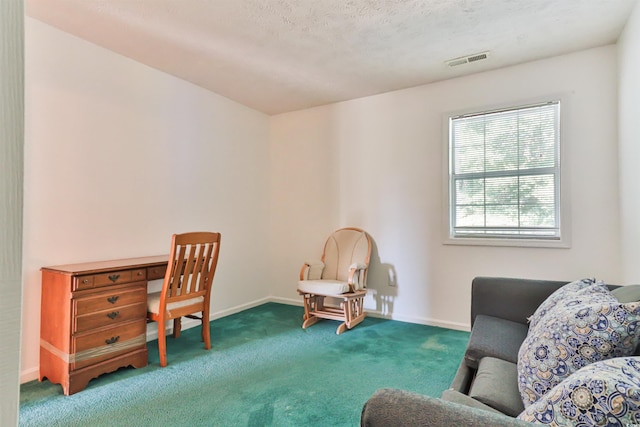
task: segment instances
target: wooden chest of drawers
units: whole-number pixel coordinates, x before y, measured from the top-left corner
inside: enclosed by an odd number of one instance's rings
[[[146,333],[146,307],[147,281],[164,278],[168,256],[158,256],[47,267],[42,267],[41,331],[39,380],[48,379],[52,382],[61,384],[65,395],[73,394],[85,388],[91,379],[126,366],[143,367],[147,365]]]

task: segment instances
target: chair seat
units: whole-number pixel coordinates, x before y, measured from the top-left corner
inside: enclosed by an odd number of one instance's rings
[[[183,307],[204,302],[204,297],[199,296],[193,298],[171,303],[167,304],[167,311],[170,316],[171,314],[171,310],[177,309]],[[159,309],[160,299],[161,292],[157,292],[148,294],[147,299],[147,312],[152,313],[159,313]]]
[[[350,287],[346,281],[332,280],[303,280],[298,282],[298,290],[304,293],[326,295],[340,295],[350,291]]]

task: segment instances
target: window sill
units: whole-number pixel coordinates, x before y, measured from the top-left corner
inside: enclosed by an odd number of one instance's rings
[[[562,239],[558,240],[530,239],[519,239],[497,238],[478,238],[474,237],[464,238],[451,238],[451,237],[444,240],[443,244],[448,245],[475,246],[517,247],[543,248],[562,249],[567,249],[571,247],[570,242]]]

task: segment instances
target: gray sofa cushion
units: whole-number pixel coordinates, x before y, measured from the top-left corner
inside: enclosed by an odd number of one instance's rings
[[[631,285],[621,286],[612,290],[611,293],[619,302],[623,303],[627,303],[631,302],[640,301],[640,285]]]
[[[477,369],[480,360],[484,357],[493,357],[517,364],[518,356],[518,352],[522,343],[527,336],[528,326],[521,323],[485,315],[480,315],[476,317],[464,358],[466,363],[472,368]]]
[[[475,379],[469,393],[469,396],[501,412],[514,417],[518,416],[524,409],[524,405],[520,396],[518,386],[518,379],[517,364],[499,359],[490,357],[484,357],[480,361]]]
[[[500,411],[469,396],[465,394],[452,389],[446,389],[442,394],[440,399],[456,403],[475,408],[485,410],[490,412],[501,413]]]

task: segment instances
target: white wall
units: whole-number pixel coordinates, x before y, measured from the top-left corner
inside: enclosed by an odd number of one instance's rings
[[[619,59],[619,135],[620,181],[621,221],[622,228],[621,239],[622,244],[623,278],[625,282],[640,282],[640,168],[640,101],[640,3],[635,9],[628,21],[618,44]]]
[[[331,123],[331,109],[322,107],[301,111],[291,115],[272,116],[271,121],[271,223],[272,295],[286,298],[281,302],[302,304],[301,297],[288,298],[295,292],[299,270],[305,260],[318,259],[325,238],[338,222],[339,161],[332,128],[326,124]]]
[[[0,423],[4,426],[17,426],[19,398],[19,384],[18,380],[19,364],[21,309],[22,213],[23,181],[24,109],[24,93],[23,4],[20,0],[0,1],[0,83],[0,294],[0,323],[3,328],[2,340],[0,344]]]
[[[199,230],[221,231],[222,235],[221,253],[212,299],[213,315],[230,312],[269,297],[268,264],[269,142],[269,117],[198,87],[91,44],[33,19],[26,18],[26,112],[24,234],[24,282],[22,372],[22,381],[37,378],[39,350],[40,300],[40,266],[168,253],[171,233]]]
[[[295,278],[303,260],[319,257],[322,243],[332,229],[343,226],[360,226],[369,231],[376,243],[373,266],[369,276],[369,287],[373,291],[365,307],[399,319],[464,328],[469,324],[470,282],[475,275],[491,275],[566,280],[595,276],[611,283],[620,282],[619,217],[617,191],[617,144],[616,47],[609,46],[414,88],[272,117],[271,125],[272,154],[279,159],[273,162],[272,180],[272,229],[279,244],[274,248],[273,295],[284,301],[296,301]],[[571,249],[477,247],[443,245],[443,170],[442,151],[445,146],[442,121],[445,112],[505,104],[515,104],[535,97],[566,93],[563,143],[569,155],[564,160],[571,188],[570,200],[573,239]]]

